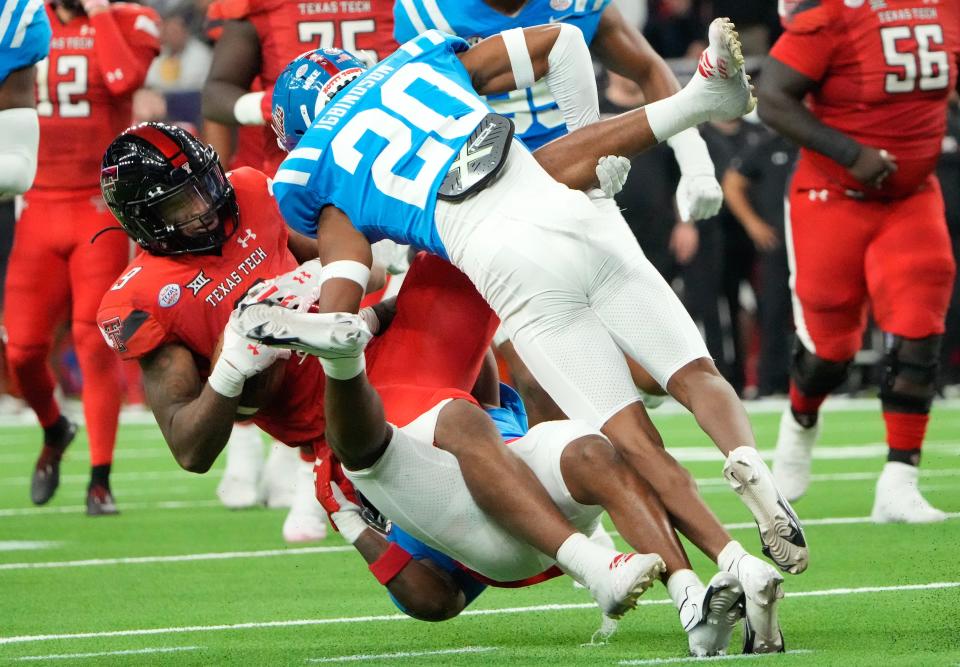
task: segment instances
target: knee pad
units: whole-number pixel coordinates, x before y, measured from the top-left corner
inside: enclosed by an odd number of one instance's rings
[[[942,340],[942,335],[935,335],[917,339],[908,339],[892,334],[884,333],[884,363],[882,374],[880,396],[884,409],[904,413],[925,414],[929,412],[936,390],[936,383]]]
[[[796,340],[792,357],[791,368],[791,376],[796,386],[805,396],[822,396],[830,393],[844,383],[847,378],[852,360],[842,361],[832,361],[824,359],[808,351],[799,340]]]

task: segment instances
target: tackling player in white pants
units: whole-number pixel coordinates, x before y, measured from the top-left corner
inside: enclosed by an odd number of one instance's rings
[[[706,120],[737,118],[754,107],[737,36],[729,22],[719,18],[711,24],[709,45],[691,82],[680,93],[610,121],[596,122],[596,91],[585,44],[568,25],[555,32],[540,27],[485,40],[459,57],[479,93],[502,92],[542,71],[573,133],[540,149],[534,161],[521,145],[513,145],[501,173],[483,189],[457,202],[438,201],[434,213],[435,228],[452,262],[468,275],[502,320],[522,360],[566,414],[602,429],[632,466],[654,486],[685,535],[715,557],[725,544],[725,533],[696,494],[688,474],[669,455],[646,414],[623,357],[624,352],[640,362],[679,402],[687,406],[727,458],[723,473],[757,520],[765,552],[785,571],[798,574],[807,567],[808,553],[801,525],[756,450],[750,423],[734,390],[717,372],[692,322],[666,284],[647,263],[619,215],[600,213],[583,193],[568,188],[595,185],[596,155],[619,154],[625,144],[635,153]],[[369,244],[342,210],[327,204],[317,212],[320,257],[325,266],[337,265],[321,292],[321,309],[328,312],[355,310],[360,300],[344,291],[342,278],[361,275],[369,261]]]
[[[329,443],[344,462],[345,474],[370,503],[410,535],[492,581],[515,582],[539,575],[557,562],[572,576],[587,585],[605,613],[618,618],[665,565],[658,555],[621,554],[589,543],[585,535],[595,531],[605,507],[624,537],[639,550],[655,548],[667,558],[664,579],[688,635],[691,653],[711,656],[725,651],[733,627],[742,613],[742,586],[730,572],[721,572],[705,588],[693,572],[672,530],[668,515],[650,487],[625,463],[604,435],[582,422],[564,421],[541,423],[508,447],[531,471],[575,531],[554,554],[545,554],[497,524],[475,502],[457,460],[464,450],[478,448],[484,423],[494,424],[473,406],[463,400],[441,400],[402,429],[387,425],[367,403],[378,403],[362,371],[362,350],[371,336],[359,316],[295,313],[273,305],[251,305],[232,320],[238,328],[276,344],[319,355],[328,375],[326,399]],[[386,550],[359,517],[359,509],[339,497],[341,507],[332,516],[345,538],[357,547],[377,572],[377,559]],[[423,571],[408,573],[409,582],[398,582],[389,589],[412,615],[438,621],[456,615],[464,605],[434,612],[436,601],[427,602],[431,611],[420,613],[403,591],[426,588]],[[731,542],[725,551],[754,566],[744,578],[755,588],[749,573],[766,572],[768,594],[773,594],[782,579],[770,566],[745,553],[737,543]],[[358,451],[343,443],[336,433],[353,434],[380,420],[384,430],[384,443],[355,441]],[[754,622],[776,624],[776,605],[772,604]],[[763,650],[752,627],[750,649]],[[345,411],[344,394],[353,394],[357,401]],[[389,586],[399,570],[379,580]],[[341,412],[331,412],[330,405],[341,405]],[[635,566],[634,575],[620,569]],[[626,602],[611,602],[626,595]]]

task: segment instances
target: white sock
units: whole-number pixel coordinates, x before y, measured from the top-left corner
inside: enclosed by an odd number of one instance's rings
[[[739,542],[731,540],[718,555],[717,563],[721,570],[728,572],[734,573],[739,559],[748,554]]]
[[[669,578],[667,582],[667,588],[670,596],[679,611],[683,603],[689,596],[688,589],[692,587],[699,591],[703,591],[704,585],[695,572],[689,569],[682,569],[674,572]]]
[[[585,535],[581,533],[574,533],[564,541],[558,550],[556,558],[558,564],[565,572],[578,581],[588,587],[593,575],[597,570],[599,564],[606,564],[616,552],[595,544]]]

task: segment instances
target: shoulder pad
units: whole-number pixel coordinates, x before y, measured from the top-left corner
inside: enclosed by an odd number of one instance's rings
[[[828,26],[836,16],[836,0],[779,0],[779,11],[782,25],[788,32],[801,33],[809,33],[816,32]]]

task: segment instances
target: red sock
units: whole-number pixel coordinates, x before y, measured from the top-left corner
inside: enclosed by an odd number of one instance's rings
[[[888,447],[893,450],[919,450],[922,446],[930,414],[922,414],[894,412],[884,410],[883,415],[886,426]]]
[[[815,415],[818,414],[820,407],[827,397],[827,394],[812,396],[808,396],[804,394],[796,387],[795,383],[791,379],[789,390],[790,401],[792,410],[797,414]]]

